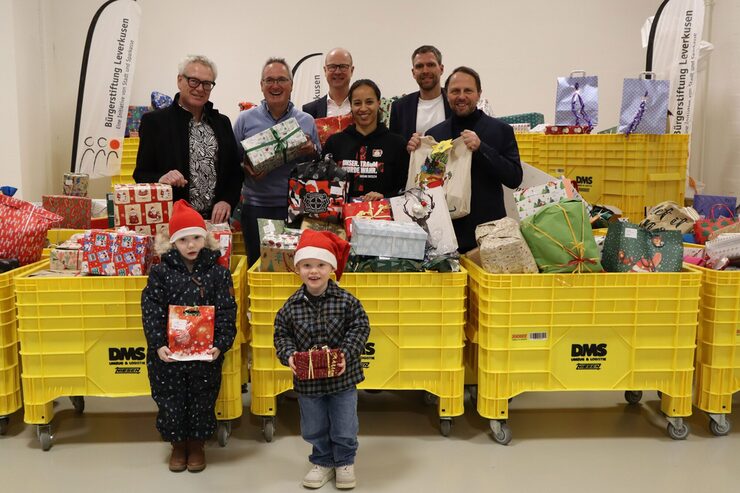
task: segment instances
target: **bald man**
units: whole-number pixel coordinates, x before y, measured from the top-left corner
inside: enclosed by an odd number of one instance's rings
[[[314,101],[303,105],[302,110],[315,118],[344,115],[350,112],[350,104],[348,98],[349,89],[354,69],[351,53],[343,48],[334,48],[327,54],[325,59],[324,70],[329,89],[329,93]]]

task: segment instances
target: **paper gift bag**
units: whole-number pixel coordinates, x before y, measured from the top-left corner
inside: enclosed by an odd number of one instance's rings
[[[170,305],[168,315],[168,347],[172,353],[171,358],[178,361],[212,361],[212,355],[207,352],[213,348],[215,321],[215,306],[188,306]]]
[[[172,206],[173,194],[171,186],[159,183],[139,183],[137,184],[115,184],[114,189],[114,215],[115,227],[125,226],[134,231],[141,234],[155,235],[159,232],[167,233],[169,220],[172,212]]]
[[[712,209],[716,206],[718,206],[714,211],[715,217],[734,217],[735,213],[737,197],[727,196],[707,195],[695,194],[693,200],[693,208],[703,217],[710,217],[712,213]]]
[[[413,188],[406,191],[401,196],[389,198],[394,221],[403,222],[416,222],[428,235],[427,244],[429,248],[428,255],[432,257],[453,253],[457,251],[458,245],[454,229],[446,201],[444,191],[440,186],[433,188]]]
[[[389,221],[393,220],[390,203],[388,199],[384,199],[375,201],[345,203],[342,209],[342,214],[347,238],[351,238],[352,231],[352,217],[376,220],[382,220]]]
[[[732,225],[738,221],[734,216],[734,212],[731,211],[732,217],[715,217],[715,210],[721,208],[719,207],[713,207],[710,212],[710,218],[699,218],[694,224],[694,234],[697,244],[704,244],[709,239],[710,235],[714,232]],[[722,206],[722,207],[727,208],[726,206]]]
[[[38,261],[41,257],[46,240],[48,230],[62,222],[62,217],[30,203],[13,198],[7,195],[0,194],[0,242],[0,258],[16,259],[23,265]]]
[[[343,115],[320,118],[315,119],[315,123],[317,128],[320,143],[323,149],[326,143],[326,142],[330,136],[343,131],[345,129],[353,123],[353,115],[350,113]]]
[[[329,349],[327,346],[322,348],[313,348],[308,351],[302,352],[296,352],[293,357],[293,361],[296,368],[296,375],[299,380],[311,380],[323,378],[331,378],[337,376],[342,356],[341,350],[337,349]]]
[[[431,136],[423,136],[421,140],[421,145],[410,155],[409,172],[406,187],[408,189],[421,186],[432,187],[443,185],[447,203],[451,218],[455,219],[466,216],[470,211],[472,153],[465,145],[462,137],[437,143]]]
[[[593,128],[598,125],[598,76],[585,76],[585,72],[576,71],[571,73],[571,77],[559,77],[557,83],[555,125],[564,126],[576,126],[583,125]],[[573,76],[579,73],[584,76]]]
[[[241,141],[242,145],[253,168],[256,173],[268,172],[297,158],[300,149],[308,140],[295,118],[290,118]]]
[[[91,226],[91,216],[92,202],[90,198],[86,197],[59,195],[43,195],[42,200],[43,208],[62,217],[62,221],[57,227],[61,228],[78,229],[89,229]]]
[[[620,116],[620,123],[618,132],[628,135],[632,133],[643,134],[665,134],[667,119],[670,82],[666,80],[648,79],[643,78],[644,72],[639,79],[624,79]]]
[[[521,231],[530,249],[541,272],[548,273],[572,272],[576,273],[591,272],[599,272],[603,270],[599,260],[598,248],[595,242],[587,211],[582,202],[578,200],[568,200],[546,206],[533,215],[523,220],[521,224]]]
[[[495,273],[538,273],[538,267],[530,250],[520,231],[519,224],[514,220],[508,217],[478,225],[475,231],[476,240],[479,246],[479,253],[482,267],[488,272]]]
[[[230,268],[230,263],[232,251],[233,238],[231,229],[228,223],[220,223],[214,224],[207,220],[206,223],[207,231],[211,233],[219,244],[220,257],[216,260],[218,264],[223,266],[228,269]]]
[[[680,272],[682,267],[683,251],[682,234],[678,231],[649,231],[631,223],[618,222],[609,225],[602,253],[602,264],[607,272]]]
[[[327,157],[323,160],[298,164],[293,170],[289,179],[288,208],[288,222],[296,223],[304,217],[311,217],[329,222],[340,223],[342,208],[346,199],[348,188],[347,172],[341,168],[332,160]]]
[[[668,201],[664,201],[651,209],[644,220],[639,223],[639,227],[651,231],[677,230],[684,234],[691,232],[694,228],[694,223],[700,218],[696,211],[689,207],[681,207],[674,202]]]

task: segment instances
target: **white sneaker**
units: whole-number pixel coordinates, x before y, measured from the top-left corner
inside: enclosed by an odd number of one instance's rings
[[[354,469],[354,465],[347,465],[336,468],[336,480],[335,484],[338,489],[353,489],[356,485],[356,479]]]
[[[334,477],[335,472],[333,467],[324,467],[319,465],[313,464],[312,467],[305,476],[303,480],[303,486],[309,488],[316,489],[321,487]]]

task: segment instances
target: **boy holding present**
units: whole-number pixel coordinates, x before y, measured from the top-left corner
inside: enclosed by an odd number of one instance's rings
[[[314,447],[309,458],[312,467],[303,479],[303,486],[310,488],[319,488],[336,476],[336,488],[349,489],[355,486],[354,462],[358,445],[357,384],[364,380],[360,359],[370,330],[367,314],[358,300],[330,279],[330,274],[334,271],[339,281],[351,248],[348,243],[331,232],[306,230],[302,234],[296,250],[294,261],[297,274],[304,283],[286,302],[276,315],[274,341],[277,355],[283,365],[289,366],[294,374],[294,388],[297,393],[301,412],[301,430],[303,438]],[[323,346],[341,350],[334,377],[299,380],[296,373],[295,354]]]

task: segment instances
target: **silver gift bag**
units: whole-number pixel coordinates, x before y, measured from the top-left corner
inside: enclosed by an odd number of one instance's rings
[[[623,93],[621,106],[619,132],[628,135],[632,133],[643,134],[666,134],[666,128],[670,82],[666,80],[647,79],[643,77],[649,73],[643,72],[638,79],[625,79],[623,85]]]
[[[598,76],[586,76],[584,71],[573,71],[569,77],[559,77],[557,87],[555,125],[562,126],[585,126],[596,127],[598,123]],[[584,74],[581,76],[574,76],[577,74]]]

